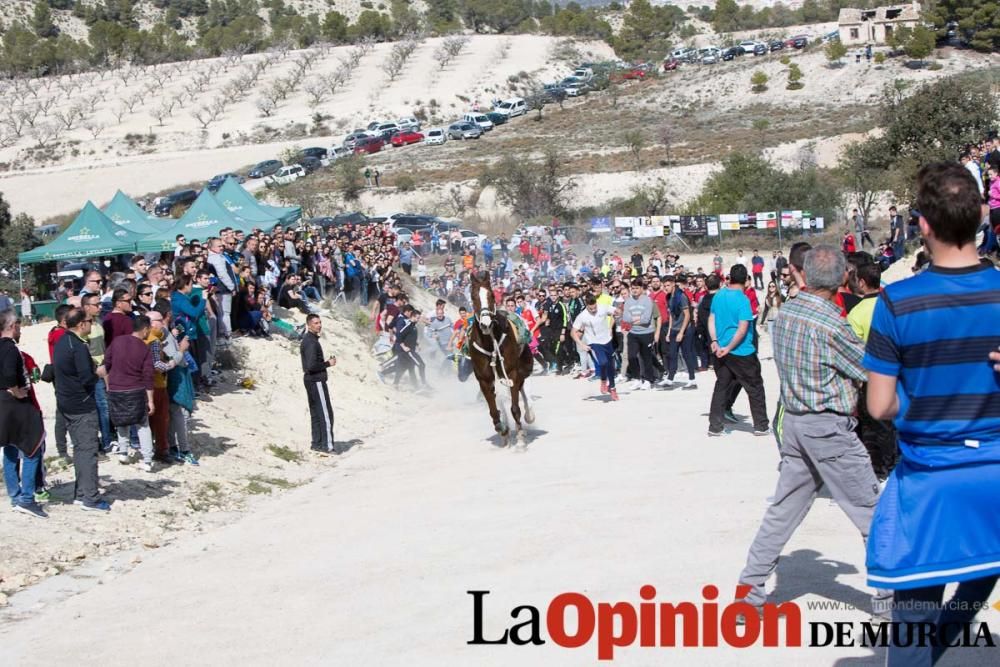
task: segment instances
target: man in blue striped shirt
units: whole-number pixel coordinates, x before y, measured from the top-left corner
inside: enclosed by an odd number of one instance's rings
[[[962,165],[941,163],[924,167],[918,177],[919,226],[933,260],[928,271],[888,286],[875,309],[864,362],[869,374],[867,405],[873,418],[895,420],[902,458],[889,479],[874,514],[868,544],[868,580],[871,585],[895,589],[894,621],[905,623],[933,623],[939,629],[936,646],[922,646],[904,631],[889,651],[888,665],[930,666],[958,636],[990,594],[1000,573],[1000,377],[989,363],[988,354],[1000,345],[1000,274],[990,263],[980,263],[974,238],[982,216],[982,201],[976,184]],[[945,583],[960,582],[954,598],[945,606],[941,605]]]

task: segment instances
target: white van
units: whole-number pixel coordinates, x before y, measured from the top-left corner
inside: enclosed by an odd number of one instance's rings
[[[265,184],[276,184],[281,185],[288,184],[297,180],[305,175],[305,170],[300,164],[293,164],[282,167],[274,174],[265,179]]]
[[[471,112],[465,114],[461,119],[465,121],[479,126],[483,131],[489,131],[493,129],[493,124],[485,114],[475,112]]]
[[[500,102],[495,109],[495,112],[510,118],[525,114],[528,110],[524,99],[520,98],[511,98]]]

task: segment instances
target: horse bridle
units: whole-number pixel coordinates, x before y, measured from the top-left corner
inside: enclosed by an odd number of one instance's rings
[[[495,305],[492,309],[488,307],[489,299],[486,287],[479,287],[480,307],[477,316],[478,324],[482,333],[489,336],[492,343],[492,350],[486,350],[470,338],[470,347],[490,358],[490,366],[494,368],[494,373],[499,361],[500,371],[506,383],[510,384],[510,379],[507,373],[500,350],[503,343],[507,336],[507,331],[503,332],[498,340],[493,332],[493,321],[497,316],[497,311]]]

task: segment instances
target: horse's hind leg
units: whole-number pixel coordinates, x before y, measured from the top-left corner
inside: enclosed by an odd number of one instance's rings
[[[523,426],[521,422],[521,409],[518,396],[523,394],[523,384],[524,380],[520,377],[516,377],[510,388],[511,396],[511,413],[513,417],[516,431],[515,436],[518,448],[524,450],[527,445]]]

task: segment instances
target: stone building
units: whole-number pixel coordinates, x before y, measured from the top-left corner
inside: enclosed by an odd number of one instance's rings
[[[901,27],[914,28],[919,24],[921,10],[919,2],[915,1],[910,4],[903,4],[867,9],[845,8],[840,10],[838,22],[840,40],[845,46],[872,45],[884,45],[892,34]]]

